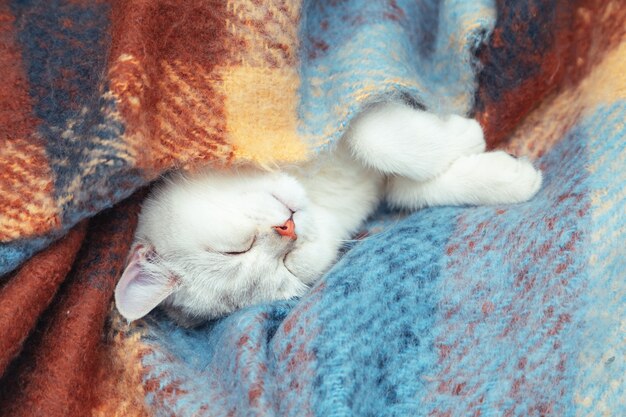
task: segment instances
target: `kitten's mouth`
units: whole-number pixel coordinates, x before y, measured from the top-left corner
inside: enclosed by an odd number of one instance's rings
[[[282,261],[283,265],[288,272],[295,277],[297,276],[287,267],[286,261],[288,256],[291,252],[292,251],[290,251],[283,256]]]

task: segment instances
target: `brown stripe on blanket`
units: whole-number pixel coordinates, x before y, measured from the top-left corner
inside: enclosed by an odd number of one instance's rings
[[[44,142],[36,133],[39,122],[32,112],[32,103],[28,91],[29,87],[18,43],[15,37],[15,19],[7,3],[3,1],[0,5],[0,73],[2,77],[0,84],[0,205],[0,242],[5,242],[16,238],[42,234],[58,226],[60,222],[59,214],[53,198],[53,179],[46,155]]]
[[[297,133],[297,111],[299,79],[297,69],[297,36],[300,2],[277,0],[265,2],[262,6],[251,0],[220,0],[179,2],[171,0],[125,0],[116,3],[112,13],[112,50],[109,66],[109,84],[112,95],[117,101],[125,128],[125,139],[137,161],[137,167],[143,169],[149,178],[172,167],[192,168],[200,164],[229,164],[235,159],[240,161],[253,160],[262,163],[302,160],[307,157],[307,148]]]
[[[225,142],[226,121],[223,110],[224,97],[213,88],[219,80],[213,71],[216,64],[225,60],[225,55],[238,46],[229,42],[225,27],[228,21],[225,1],[218,0],[181,2],[172,0],[123,0],[115,3],[112,13],[112,49],[109,65],[110,90],[117,101],[125,127],[125,139],[136,155],[138,168],[144,169],[149,178],[175,165],[212,161],[229,162],[232,157],[232,146]]]
[[[72,267],[76,255],[85,237],[87,223],[83,222],[76,226],[68,235],[28,261],[14,275],[3,278],[7,281],[0,290],[0,378],[10,362],[20,351],[23,343],[38,321],[39,317],[51,302],[59,287]]]
[[[531,32],[528,24],[517,18],[503,20],[501,15],[487,46],[481,53],[481,60],[486,66],[479,76],[480,83],[477,95],[477,117],[484,129],[488,144],[493,147],[506,140],[517,125],[547,96],[562,87],[576,85],[602,59],[604,54],[618,45],[626,28],[623,23],[626,19],[626,11],[621,0],[557,0],[554,21],[541,21],[550,14],[541,9],[541,0],[535,0],[534,20],[541,24],[542,35],[549,34],[541,45],[549,47],[545,53],[531,53],[539,35]],[[523,68],[533,60],[540,70],[529,76]],[[504,0],[498,0],[498,11],[512,6]],[[513,81],[511,85],[502,85],[501,78]],[[515,60],[523,56],[530,61],[519,62]],[[503,76],[503,70],[508,74]]]
[[[90,414],[97,401],[93,394],[97,384],[98,366],[105,351],[102,340],[102,330],[111,305],[110,301],[114,287],[124,265],[136,224],[139,207],[138,201],[143,194],[138,195],[99,215],[91,221],[85,244],[78,254],[77,263],[64,284],[52,307],[45,315],[37,330],[29,340],[24,351],[9,368],[0,384],[0,416],[82,416]]]

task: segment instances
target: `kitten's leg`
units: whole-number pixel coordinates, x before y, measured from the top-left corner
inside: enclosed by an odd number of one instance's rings
[[[529,200],[539,190],[542,180],[542,174],[528,160],[515,158],[502,151],[485,153],[459,157],[447,170],[437,177],[424,182],[420,182],[401,177],[390,178],[387,187],[387,200],[394,206],[413,210],[427,206],[473,204],[471,205],[517,203]]]
[[[367,165],[388,174],[398,175],[421,181],[431,179],[445,171],[460,156],[480,153],[485,150],[485,143],[481,126],[475,120],[452,115],[442,117],[412,108],[404,104],[395,102],[382,104],[365,112],[353,120],[346,135],[346,139],[354,155]]]

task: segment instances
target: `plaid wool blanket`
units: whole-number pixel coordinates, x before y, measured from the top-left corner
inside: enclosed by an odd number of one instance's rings
[[[621,0],[420,0],[186,0],[0,0],[0,416],[450,416],[624,416],[626,411],[626,10]],[[544,186],[531,202],[511,206],[431,208],[406,216],[381,208],[337,265],[302,299],[255,306],[192,330],[176,327],[158,311],[130,326],[118,316],[110,300],[131,242],[145,186],[169,170],[211,165],[218,169],[242,162],[270,166],[307,160],[341,137],[350,119],[369,103],[398,97],[411,100],[433,112],[473,115],[483,124],[489,144],[532,159],[544,171]]]

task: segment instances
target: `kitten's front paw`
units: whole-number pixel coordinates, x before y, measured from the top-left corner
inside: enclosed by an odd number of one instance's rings
[[[449,171],[454,177],[468,179],[468,186],[474,188],[474,192],[480,196],[480,204],[499,204],[518,203],[530,200],[540,188],[542,181],[542,173],[534,167],[530,161],[524,158],[518,159],[502,151],[496,151],[458,158]]]
[[[449,115],[445,122],[450,130],[449,135],[454,144],[459,150],[461,155],[470,155],[482,153],[486,150],[486,144],[482,127],[475,119],[471,119],[455,115]]]

